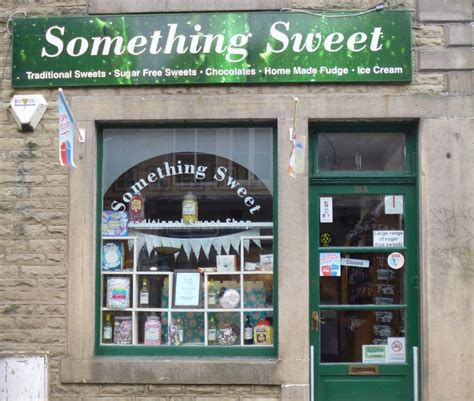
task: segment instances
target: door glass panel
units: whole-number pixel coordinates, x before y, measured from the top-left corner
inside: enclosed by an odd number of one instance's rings
[[[402,171],[406,169],[406,139],[404,133],[320,133],[318,137],[317,150],[318,148],[318,171],[333,171],[337,170],[350,171]]]
[[[320,304],[349,304],[353,305],[370,304],[384,305],[389,304],[404,304],[404,291],[406,267],[403,254],[398,252],[392,253],[341,253],[341,276],[329,277],[320,277]]]
[[[351,363],[363,362],[363,345],[386,345],[394,337],[405,337],[405,312],[398,310],[387,311],[351,310],[336,311],[328,310],[322,310],[320,315],[321,351],[321,362],[326,363],[336,363],[340,362]],[[380,361],[380,363],[385,363],[385,361]]]
[[[320,216],[319,220],[320,246],[373,246],[404,247],[404,225],[403,204],[404,199],[403,195],[392,194],[388,195],[320,195]],[[366,186],[362,186],[361,191],[366,190]]]

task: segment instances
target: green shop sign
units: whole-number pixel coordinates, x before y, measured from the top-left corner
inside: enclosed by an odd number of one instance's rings
[[[136,85],[239,84],[334,82],[406,82],[411,80],[411,17],[409,11],[380,11],[362,14],[330,13],[319,16],[296,12],[282,12],[171,14],[108,16],[84,16],[18,19],[14,21],[12,87],[43,87]]]

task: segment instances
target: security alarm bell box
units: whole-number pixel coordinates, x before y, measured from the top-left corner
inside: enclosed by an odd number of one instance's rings
[[[43,116],[48,106],[47,102],[43,95],[15,95],[10,102],[10,109],[20,131],[25,132],[30,132],[35,129]]]

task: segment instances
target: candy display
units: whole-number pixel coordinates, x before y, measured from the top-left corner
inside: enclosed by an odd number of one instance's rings
[[[119,271],[123,268],[124,262],[124,250],[123,243],[111,242],[103,245],[102,260],[102,271]]]
[[[271,326],[269,321],[265,320],[260,320],[256,326],[254,328],[254,343],[260,345],[268,345],[272,344],[273,339],[272,338],[272,326]]]
[[[182,203],[182,219],[184,224],[194,223],[198,221],[198,206],[197,197],[190,192],[184,196]]]
[[[238,306],[240,301],[240,296],[239,292],[235,289],[230,288],[232,289],[225,289],[222,296],[219,299],[219,303],[222,308],[227,309],[232,309]]]
[[[262,264],[272,265],[272,257],[267,249],[255,250],[250,262],[244,257],[241,261],[238,255],[216,255],[217,262],[211,260],[208,264],[217,265],[229,271],[218,273],[216,267],[207,267],[202,271],[181,268],[176,266],[176,258],[167,260],[171,269],[164,271],[150,271],[149,246],[138,247],[136,236],[125,239],[108,238],[103,241],[104,265],[102,271],[103,295],[101,335],[101,344],[112,343],[116,345],[179,346],[201,346],[205,345],[222,346],[237,346],[268,345],[272,344],[272,319],[273,275],[260,272],[259,254],[263,251]],[[188,272],[199,276],[199,306],[192,310],[175,306],[175,299],[181,287],[175,285],[178,274]],[[125,253],[129,270],[124,270],[123,257]],[[157,248],[152,248],[151,252],[157,254]],[[173,244],[171,241],[167,248],[171,249]]]
[[[117,211],[103,211],[102,218],[102,232],[104,237],[111,236],[128,236],[128,219],[127,212]]]
[[[114,344],[132,344],[132,318],[128,316],[119,316],[114,318],[114,325],[113,340]]]
[[[130,277],[107,277],[107,298],[106,305],[108,308],[123,309],[130,307]]]
[[[233,326],[230,324],[223,324],[219,329],[219,336],[218,341],[219,345],[234,345],[237,341],[237,336],[233,329]]]
[[[147,317],[147,321],[145,322],[144,333],[144,345],[161,345],[161,338],[162,326],[159,317],[153,314]]]

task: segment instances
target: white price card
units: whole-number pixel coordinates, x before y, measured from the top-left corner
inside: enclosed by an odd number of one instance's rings
[[[320,200],[320,222],[323,223],[332,223],[333,221],[333,201],[332,197],[321,197]]]

